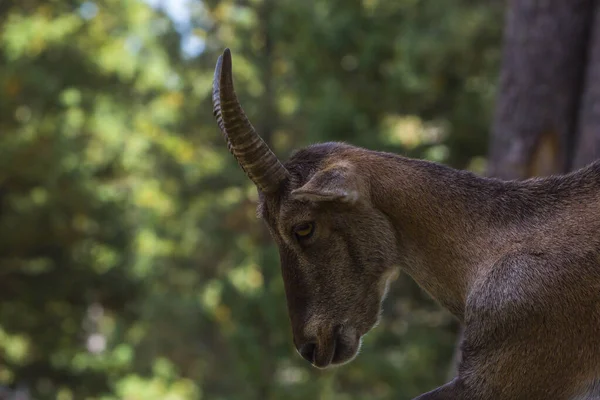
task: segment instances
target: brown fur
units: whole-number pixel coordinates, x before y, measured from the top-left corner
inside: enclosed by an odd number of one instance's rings
[[[291,176],[273,193],[260,193],[259,214],[266,222],[280,250],[282,271],[295,343],[300,352],[319,368],[352,360],[360,345],[360,338],[376,324],[389,279],[399,268],[413,277],[418,284],[466,325],[458,378],[418,399],[512,399],[563,399],[582,398],[600,377],[600,161],[572,174],[517,182],[484,178],[433,163],[363,149],[339,143],[325,143],[297,151],[285,165]],[[308,239],[298,239],[293,233],[294,227],[305,222],[315,222],[314,235]]]

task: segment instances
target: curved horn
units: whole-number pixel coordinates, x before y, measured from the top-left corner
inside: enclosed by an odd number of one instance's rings
[[[289,173],[276,156],[258,134],[247,118],[238,100],[233,86],[231,53],[229,49],[225,49],[223,55],[219,57],[216,65],[213,83],[212,99],[213,103],[213,111],[220,129],[228,143],[229,150],[233,154],[244,171],[260,190],[267,193],[277,191],[282,181],[288,177]]]

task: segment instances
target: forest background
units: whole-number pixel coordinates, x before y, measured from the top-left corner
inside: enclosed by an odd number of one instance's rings
[[[0,398],[133,400],[226,399],[409,399],[447,380],[459,325],[403,274],[392,287],[380,326],[366,337],[361,354],[351,365],[320,372],[301,359],[293,349],[276,248],[255,216],[256,191],[229,153],[212,115],[210,95],[214,64],[225,46],[233,49],[236,90],[251,120],[276,153],[285,158],[293,149],[310,143],[334,140],[440,162],[486,175],[488,147],[501,66],[505,4],[500,1],[455,0],[437,1],[397,0],[94,0],[0,0],[0,386]]]

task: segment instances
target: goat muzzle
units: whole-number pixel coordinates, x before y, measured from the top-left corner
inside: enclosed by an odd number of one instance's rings
[[[228,144],[229,149],[247,175],[261,191],[267,193],[274,192],[280,187],[281,183],[289,177],[289,173],[276,156],[258,134],[247,118],[239,102],[233,86],[231,53],[229,49],[225,49],[224,53],[218,58],[214,75],[212,95],[213,111],[220,129]]]

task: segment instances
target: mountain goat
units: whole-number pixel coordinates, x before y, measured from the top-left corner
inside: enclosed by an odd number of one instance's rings
[[[213,87],[214,115],[232,153],[259,191],[259,213],[278,246],[294,343],[300,354],[319,369],[351,361],[357,353],[363,336],[376,324],[390,278],[400,269],[409,274],[424,290],[466,325],[459,374],[453,381],[417,399],[498,400],[574,399],[589,396],[600,375],[600,161],[568,175],[518,181],[504,181],[482,177],[434,163],[337,143],[318,144],[296,151],[287,163],[281,163],[249,123],[233,89],[231,53],[227,49],[217,62]]]

